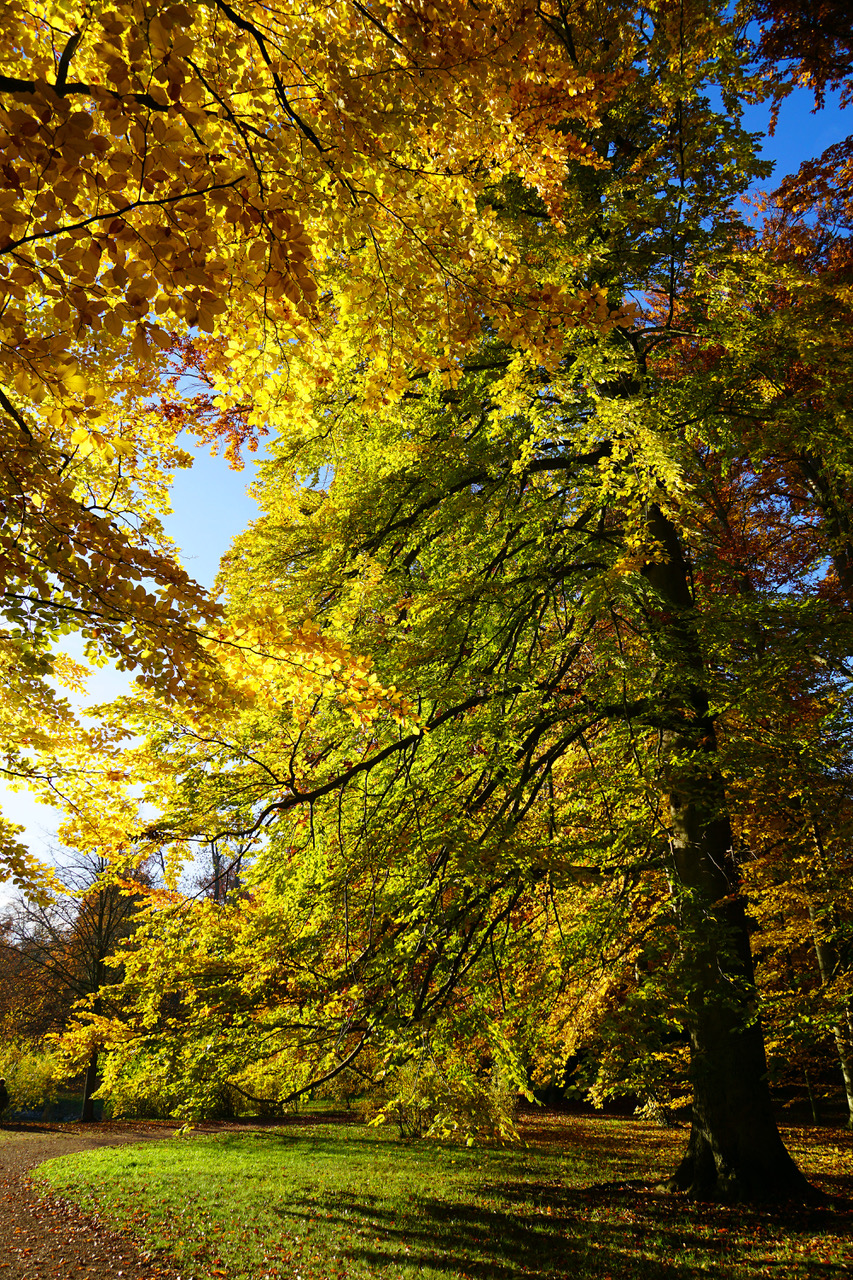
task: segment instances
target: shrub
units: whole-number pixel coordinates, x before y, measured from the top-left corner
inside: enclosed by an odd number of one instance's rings
[[[478,1138],[514,1139],[518,1137],[515,1123],[518,1089],[497,1071],[479,1074],[455,1060],[452,1069],[427,1056],[410,1060],[380,1082],[364,1100],[365,1117],[374,1125],[391,1121],[398,1125],[401,1137],[472,1140]]]
[[[5,1078],[10,1099],[9,1111],[41,1110],[56,1099],[58,1083],[64,1078],[64,1070],[57,1054],[47,1049],[12,1043],[0,1049],[0,1076]]]

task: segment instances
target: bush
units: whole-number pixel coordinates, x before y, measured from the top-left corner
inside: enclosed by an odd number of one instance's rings
[[[175,1118],[183,1120],[232,1119],[244,1113],[250,1105],[235,1086],[223,1077],[228,1066],[209,1058],[206,1062],[180,1055],[122,1045],[102,1057],[103,1083],[95,1096],[104,1100],[105,1109],[113,1119]]]
[[[515,1122],[518,1090],[496,1071],[479,1076],[456,1060],[451,1071],[439,1065],[432,1057],[411,1060],[386,1077],[365,1099],[363,1110],[370,1123],[379,1124],[391,1121],[398,1125],[401,1137],[472,1140],[478,1138],[517,1139]]]
[[[9,1111],[40,1111],[56,1100],[58,1084],[64,1079],[65,1072],[57,1054],[47,1049],[10,1043],[0,1050],[0,1077],[4,1077],[9,1095]]]

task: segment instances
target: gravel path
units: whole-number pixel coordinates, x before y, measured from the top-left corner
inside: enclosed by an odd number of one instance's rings
[[[129,1236],[109,1230],[103,1223],[57,1197],[35,1193],[25,1177],[30,1169],[48,1159],[75,1152],[172,1136],[174,1126],[139,1124],[92,1124],[69,1131],[68,1126],[23,1125],[0,1129],[0,1280],[51,1280],[54,1276],[77,1280],[182,1280],[181,1274],[165,1259],[145,1256]]]

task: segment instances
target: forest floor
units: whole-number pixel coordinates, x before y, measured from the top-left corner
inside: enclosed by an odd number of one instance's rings
[[[392,1131],[320,1116],[291,1118],[283,1125],[204,1125],[179,1138],[172,1126],[97,1126],[76,1137],[0,1137],[0,1161],[12,1142],[40,1160],[88,1149],[44,1165],[34,1174],[29,1235],[36,1240],[52,1235],[51,1265],[33,1270],[30,1253],[0,1269],[0,1280],[68,1275],[144,1280],[331,1280],[382,1277],[388,1280],[509,1280],[527,1275],[554,1280],[687,1280],[706,1274],[733,1280],[834,1280],[853,1275],[853,1135],[841,1129],[784,1127],[785,1142],[810,1179],[837,1200],[820,1209],[719,1205],[691,1202],[661,1189],[686,1140],[686,1129],[664,1130],[642,1120],[540,1112],[521,1117],[522,1146],[402,1143]],[[75,1273],[63,1239],[85,1242]],[[89,1246],[104,1244],[112,1269],[88,1254]]]
[[[184,1280],[179,1271],[167,1263],[152,1258],[141,1241],[98,1216],[84,1212],[69,1199],[46,1194],[43,1185],[36,1190],[28,1178],[33,1168],[48,1159],[107,1147],[148,1142],[174,1135],[175,1123],[126,1122],[85,1125],[25,1123],[0,1126],[0,1280],[47,1280],[54,1277],[94,1280]]]

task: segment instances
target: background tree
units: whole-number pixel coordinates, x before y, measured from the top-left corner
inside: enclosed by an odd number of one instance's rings
[[[65,1030],[75,1001],[92,997],[94,1012],[100,1012],[98,992],[116,972],[111,960],[120,941],[130,935],[142,903],[141,891],[143,882],[118,884],[106,859],[80,854],[72,862],[66,861],[61,872],[63,891],[48,902],[23,898],[6,913],[2,947],[5,984],[25,1020],[14,1019],[14,1034],[29,1037],[36,1031],[40,1037]],[[98,1086],[98,1052],[93,1049],[89,1055],[84,1082],[81,1120],[94,1120],[93,1094]],[[41,994],[27,1010],[21,1001],[36,991]]]
[[[837,0],[817,0],[816,4],[804,0],[758,0],[756,16],[763,26],[758,50],[767,60],[767,69],[779,74],[780,64],[790,71],[793,84],[804,81],[815,91],[815,107],[823,106],[826,88],[844,90],[844,101],[848,101],[850,74],[853,69],[853,26],[847,6]]]

